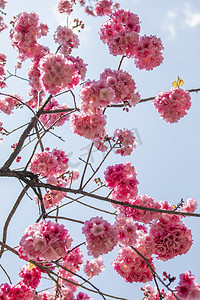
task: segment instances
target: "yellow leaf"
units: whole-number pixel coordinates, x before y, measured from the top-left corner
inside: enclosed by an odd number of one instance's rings
[[[177,87],[177,81],[175,81],[177,80],[173,81],[172,85],[173,87]]]
[[[31,270],[36,266],[34,264],[30,263],[29,264],[29,270]]]
[[[184,82],[183,81],[179,76],[177,76],[177,80],[173,81],[172,86],[174,87],[178,87],[182,86]]]

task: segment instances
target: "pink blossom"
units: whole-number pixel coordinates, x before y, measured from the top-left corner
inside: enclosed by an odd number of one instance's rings
[[[47,55],[43,57],[40,61],[39,69],[41,74],[41,79],[40,79],[43,87],[46,91],[54,95],[64,89],[68,89],[72,88],[79,83],[79,76],[72,62],[67,60],[62,54],[47,54]]]
[[[93,256],[94,258],[98,258],[100,255],[108,253],[108,252],[113,250],[117,243],[117,231],[114,225],[112,225],[101,217],[94,217],[89,220],[85,221],[84,225],[82,229],[83,234],[85,234],[86,238],[86,246],[88,250],[88,254]]]
[[[112,166],[107,167],[106,171],[104,173],[105,177],[105,181],[108,188],[113,189],[112,195],[113,199],[115,199],[121,201],[125,201],[135,197],[137,195],[138,191],[137,184],[138,186],[138,181],[136,178],[136,169],[128,162],[124,163],[126,164],[119,164]]]
[[[113,100],[112,98],[112,102],[117,104],[126,101],[130,100],[134,97],[135,93],[136,86],[134,81],[129,73],[121,70],[115,71],[117,70],[105,69],[103,73],[100,76],[101,79],[107,80],[107,84],[114,90],[115,96]]]
[[[126,247],[119,249],[118,255],[115,259],[112,264],[117,273],[124,278],[126,282],[131,282],[129,283],[138,282],[142,282],[144,283],[152,280],[153,276],[151,271],[149,267],[146,263],[134,250],[129,247]],[[153,264],[152,259],[153,258],[151,258],[147,260],[155,271],[155,267]]]
[[[98,276],[101,272],[105,270],[104,263],[103,264],[103,259],[100,257],[96,258],[98,259],[87,260],[86,265],[85,265],[83,270],[86,275],[90,278],[93,278],[94,276]]]
[[[188,198],[186,203],[184,203],[180,211],[182,212],[186,212],[191,213],[195,212],[195,211],[197,208],[198,203],[195,199],[191,198]]]
[[[35,266],[34,265],[32,266],[29,264],[25,264],[21,269],[19,275],[21,278],[21,280],[25,285],[34,289],[36,289],[40,282],[41,278],[41,270]]]
[[[99,110],[94,113],[90,112],[91,113],[82,113],[78,115],[73,114],[71,118],[71,127],[73,132],[78,135],[83,136],[86,138],[92,139],[97,137],[103,133],[104,133],[106,122],[106,116]]]
[[[19,101],[23,101],[23,99],[17,94],[13,93],[9,96],[7,96],[1,99],[0,100],[0,111],[1,111],[9,115],[13,113],[14,108],[21,102]]]
[[[93,80],[93,81],[88,80],[82,87],[80,91],[80,96],[81,100],[80,103],[80,107],[81,111],[85,111],[86,112],[90,110],[94,111],[95,112],[100,106],[104,108],[108,106],[114,98],[114,92],[112,88],[107,84],[106,80],[100,79],[102,80],[97,81]]]
[[[63,268],[62,267],[62,266],[65,267],[63,263],[60,263],[61,267],[58,268],[58,273],[60,277],[59,280],[59,284],[70,290],[74,293],[77,291],[78,285],[78,281],[77,281],[75,276],[74,275]],[[68,300],[67,298],[66,300]]]
[[[140,30],[139,20],[138,16],[132,13],[128,10],[117,9],[112,15],[110,19],[102,25],[99,34],[100,34],[100,38],[104,43],[108,44],[109,51],[113,55],[125,55],[129,57],[133,57],[135,53],[135,49],[137,45],[139,40],[139,36],[138,34]]]
[[[163,59],[163,55],[161,51],[164,49],[164,48],[160,39],[155,36],[149,36],[143,35],[140,39],[137,45],[134,56],[135,60],[136,67],[140,69],[152,70],[153,68],[158,66],[162,63]]]
[[[72,241],[72,239],[67,230],[62,224],[54,223],[50,221],[46,222],[45,220],[40,223],[38,223],[31,225],[25,229],[24,234],[20,241],[19,253],[21,258],[28,260],[41,260],[50,261],[53,259],[57,259],[66,255],[66,249],[69,249]]]
[[[70,248],[67,254],[63,259],[63,266],[70,270],[71,271],[75,273],[80,270],[80,268],[83,263],[83,254],[79,247],[72,250]]]
[[[46,114],[42,114],[40,117],[41,122],[43,123],[45,127],[58,126],[62,126],[68,119],[69,121],[69,112],[65,111],[67,112],[50,113]],[[70,107],[66,104],[59,104],[53,97],[50,102],[45,106],[44,111],[47,110],[66,110]]]
[[[154,101],[154,106],[155,108],[163,119],[167,122],[172,123],[176,123],[183,117],[187,114],[187,110],[190,108],[191,104],[191,98],[188,91],[184,91],[184,90],[178,87],[179,88],[171,88],[171,90],[167,92],[160,92],[157,96]]]
[[[3,300],[9,300],[9,297],[8,296],[11,289],[11,286],[9,284],[5,283],[6,284],[1,284],[0,287],[0,299]]]
[[[7,28],[9,27],[5,24],[2,16],[0,16],[0,32]]]
[[[93,300],[93,298],[92,298],[88,295],[84,293],[80,292],[79,292],[76,299],[74,300]]]
[[[120,212],[124,214],[126,217],[131,218],[135,221],[139,221],[144,223],[146,224],[151,222],[152,220],[160,218],[159,217],[159,213],[152,211],[142,210],[130,207],[120,206],[119,208]],[[128,203],[132,205],[136,205],[145,207],[159,209],[160,207],[159,203],[156,202],[155,203],[153,198],[149,196],[145,195],[140,195],[142,196],[136,196],[135,198],[131,199],[128,200]]]
[[[178,216],[172,215],[162,215],[158,222],[154,222],[151,226],[150,234],[152,234],[154,238],[155,246],[155,254],[157,255],[157,259],[161,260],[166,261],[173,258],[178,255],[186,254],[192,246],[192,237],[191,230],[186,227],[183,223]]]
[[[3,9],[4,9],[7,2],[6,0],[0,0],[0,8]]]
[[[87,70],[86,66],[87,68],[87,64],[84,63],[82,58],[78,57],[74,58],[76,57],[70,56],[68,54],[67,59],[73,63],[75,68],[78,72],[78,75],[80,75],[82,81],[83,80],[85,79],[86,72]]]
[[[147,300],[160,300],[160,298],[158,290],[155,286],[154,288],[149,284],[147,285],[143,288],[142,289],[144,292],[144,297],[145,295],[144,299]],[[164,289],[161,289],[160,292],[164,300],[165,299],[167,298],[165,298],[166,292],[165,294]]]
[[[130,218],[126,218],[122,215],[118,215],[114,224],[116,227],[118,234],[118,242],[120,245],[129,246],[134,246],[138,237],[137,232],[136,234],[137,229],[136,225],[134,223]]]
[[[13,28],[10,32],[11,43],[14,48],[18,51],[18,55],[21,61],[26,59],[29,58],[33,58],[37,56],[43,47],[37,43],[37,39],[41,37],[42,35],[46,35],[48,30],[48,29],[47,25],[41,24],[39,23],[39,19],[38,15],[34,12],[29,13],[25,12],[20,13],[22,14],[17,15],[13,23]],[[44,29],[44,25],[46,29],[45,31]]]
[[[95,15],[100,16],[107,16],[111,14],[112,12],[112,1],[110,0],[101,0],[97,2],[94,7],[94,11]]]
[[[58,4],[58,11],[61,13],[67,13],[65,14],[70,15],[73,10],[72,7],[72,3],[70,1],[66,0],[60,0]]]
[[[78,36],[74,33],[73,33],[72,29],[66,27],[58,26],[58,27],[54,35],[54,39],[56,43],[57,43],[62,46],[61,47],[60,52],[65,55],[69,55],[71,52],[73,48],[78,48],[79,43]]]
[[[200,286],[197,282],[196,284],[194,283],[196,279],[194,275],[192,275],[190,271],[188,271],[183,274],[180,274],[180,280],[178,284],[179,285],[175,287],[175,289],[177,292],[177,296],[183,300],[199,300],[200,298]]]
[[[6,86],[4,79],[5,78],[6,72],[5,73],[6,69],[5,67],[6,61],[6,55],[2,53],[0,53],[0,87],[3,88]]]
[[[116,129],[114,132],[114,138],[117,138],[118,141],[119,149],[117,149],[115,153],[117,154],[121,154],[123,156],[130,155],[132,152],[136,147],[136,143],[135,138],[133,134],[130,130],[126,129],[120,130],[122,129]]]

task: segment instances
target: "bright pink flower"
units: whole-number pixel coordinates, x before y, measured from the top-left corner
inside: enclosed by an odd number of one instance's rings
[[[112,11],[112,1],[110,0],[101,0],[97,2],[94,7],[94,11],[95,15],[100,16],[106,16],[111,15]]]
[[[120,248],[118,254],[118,255],[115,259],[112,264],[117,273],[124,278],[126,282],[131,282],[129,283],[138,282],[142,282],[144,283],[152,280],[153,276],[151,271],[149,267],[146,263],[134,250],[129,247],[124,247],[126,248]],[[147,260],[150,263],[154,270],[155,270],[155,266],[152,262],[152,258],[151,258]]]
[[[40,223],[38,223],[31,225],[25,229],[24,234],[20,241],[19,253],[21,258],[28,260],[41,260],[50,261],[54,259],[57,259],[66,255],[66,250],[70,248],[72,240],[71,236],[69,234],[67,229],[62,224],[54,223],[50,221],[46,222],[45,220]]]
[[[161,52],[164,48],[160,39],[155,36],[146,36],[146,35],[141,37],[136,48],[134,56],[135,60],[136,67],[140,69],[152,70],[155,67],[159,66],[162,62],[164,58],[162,52]]]
[[[120,212],[124,214],[126,217],[131,218],[135,221],[139,221],[144,223],[146,224],[151,222],[152,220],[160,218],[159,213],[151,211],[141,210],[135,208],[122,206],[119,206],[119,208]],[[160,207],[159,203],[156,202],[155,203],[153,198],[149,196],[145,195],[140,195],[142,196],[136,196],[135,198],[131,199],[128,200],[128,203],[134,205],[135,205],[152,208],[159,209]]]
[[[77,71],[74,66],[72,62],[67,60],[62,54],[47,54],[47,55],[43,57],[40,61],[39,69],[41,74],[41,82],[44,89],[48,92],[54,95],[64,89],[68,89],[72,88],[76,85],[78,84],[80,79]]]
[[[114,224],[116,227],[118,234],[118,242],[120,245],[129,246],[134,246],[138,237],[137,232],[137,227],[130,218],[126,218],[122,215],[121,214],[116,217],[116,220]]]
[[[113,199],[115,199],[121,201],[125,201],[135,197],[136,196],[138,192],[138,187],[137,189],[138,182],[136,178],[137,172],[136,174],[136,169],[128,162],[124,163],[126,164],[119,164],[112,166],[107,167],[106,171],[104,173],[105,177],[105,181],[108,188],[113,189],[112,195]]]
[[[92,298],[88,295],[84,293],[80,292],[79,292],[76,299],[74,300],[93,300],[93,298]]]
[[[166,121],[170,123],[175,123],[177,122],[183,117],[187,114],[187,110],[191,107],[191,98],[188,91],[184,91],[184,90],[178,87],[179,88],[172,88],[170,91],[166,92],[160,92],[157,96],[154,101],[154,106],[162,118]]]
[[[19,282],[19,283],[13,286],[11,286],[11,289],[8,295],[8,299],[11,300],[22,300],[26,299],[29,300],[33,300],[35,296],[36,297],[37,297],[35,292],[32,288],[25,285],[21,282]]]
[[[178,284],[179,285],[175,287],[175,289],[177,292],[177,296],[183,300],[199,300],[200,298],[200,286],[197,282],[196,284],[194,283],[196,279],[194,275],[192,275],[190,271],[188,271],[183,274],[180,274],[180,280]]]
[[[71,251],[71,249],[69,249],[67,254],[63,259],[63,266],[70,270],[71,271],[75,273],[80,270],[80,267],[83,263],[83,254],[79,247]]]
[[[70,56],[68,54],[67,59],[73,63],[75,68],[78,72],[78,75],[80,75],[82,81],[83,80],[85,79],[86,72],[87,70],[86,66],[87,68],[87,64],[84,63],[82,58],[78,57],[74,58],[76,57]]]
[[[11,289],[11,286],[9,284],[5,283],[6,284],[1,284],[0,287],[0,299],[3,300],[8,300],[10,299],[9,296],[8,296]]]
[[[93,113],[82,113],[78,115],[73,114],[71,118],[71,127],[73,132],[77,134],[86,138],[91,139],[95,138],[104,133],[105,129],[106,121],[106,117],[100,110]]]
[[[72,7],[72,3],[70,1],[66,0],[60,0],[58,4],[58,11],[61,13],[67,13],[65,14],[70,15],[73,10]]]
[[[186,203],[184,203],[180,211],[183,212],[187,212],[191,213],[195,212],[195,211],[197,208],[198,203],[195,199],[191,198],[188,198]]]
[[[0,99],[0,111],[1,111],[9,115],[13,113],[13,109],[20,103],[18,100],[23,101],[23,99],[18,94],[12,93],[12,95],[4,97],[5,98]]]
[[[113,249],[116,245],[118,240],[117,237],[117,231],[114,225],[112,225],[101,217],[94,217],[89,220],[85,221],[84,225],[82,229],[83,234],[85,234],[86,238],[86,246],[88,250],[88,254],[93,256],[94,258],[98,258],[100,255],[108,253],[108,252],[113,250]]]
[[[121,154],[123,156],[130,155],[132,152],[136,147],[136,143],[135,138],[133,134],[130,130],[126,129],[120,130],[122,129],[116,129],[114,132],[114,138],[118,140],[118,143],[119,149],[117,149],[115,153],[117,154]]]
[[[74,33],[73,33],[72,29],[66,27],[58,26],[58,27],[54,35],[54,41],[60,45],[61,45],[60,53],[64,54],[65,56],[70,54],[73,48],[78,48],[79,43],[78,36]]]
[[[39,23],[39,19],[38,15],[34,12],[29,13],[25,12],[20,13],[22,14],[17,15],[13,23],[13,28],[10,32],[11,43],[14,48],[18,51],[18,57],[19,57],[21,61],[26,59],[29,58],[33,58],[38,55],[41,50],[43,47],[37,43],[37,39],[41,37],[42,35],[46,35],[48,31],[48,29],[47,25]],[[44,27],[46,28],[44,31]]]
[[[108,44],[109,51],[113,55],[125,55],[129,57],[134,56],[136,47],[138,43],[139,38],[138,34],[140,30],[139,20],[138,16],[132,13],[128,10],[117,9],[112,15],[110,20],[104,23],[101,28],[99,34],[100,34],[100,38],[103,42]]]
[[[191,230],[186,227],[183,223],[178,216],[172,215],[162,215],[158,222],[154,222],[151,226],[150,234],[152,234],[154,238],[155,246],[155,254],[157,255],[157,259],[161,260],[166,261],[173,258],[178,255],[186,254],[192,246],[192,237]]]
[[[93,276],[98,276],[101,272],[105,270],[104,263],[103,264],[103,259],[100,257],[96,258],[98,259],[87,260],[86,265],[85,265],[83,270],[86,275],[90,278],[95,277]]]
[[[117,104],[122,102],[125,101],[131,100],[135,94],[135,91],[136,87],[135,82],[132,78],[130,74],[124,71],[120,70],[117,70],[119,71],[109,69],[105,69],[103,73],[100,76],[101,79],[107,80],[107,84],[114,90],[115,96],[113,100],[112,98],[112,102]]]
[[[21,278],[21,280],[24,284],[25,285],[34,289],[36,289],[40,282],[41,278],[41,270],[35,266],[30,266],[28,263],[21,268],[19,275]]]

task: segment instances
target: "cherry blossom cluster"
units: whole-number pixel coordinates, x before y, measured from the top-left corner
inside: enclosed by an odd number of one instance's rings
[[[24,284],[25,285],[34,289],[36,289],[40,282],[41,278],[41,270],[35,266],[30,264],[25,264],[21,269],[19,275],[21,279],[21,280]]]
[[[112,11],[112,4],[113,4],[111,0],[101,0],[97,2],[94,7],[94,14],[97,16],[107,16],[111,15]]]
[[[108,188],[113,189],[112,195],[113,199],[115,199],[121,201],[125,201],[129,199],[133,198],[137,195],[138,191],[138,190],[137,186],[139,182],[136,178],[137,173],[135,167],[130,165],[132,164],[128,162],[124,163],[126,164],[117,164],[113,166],[109,166],[104,173],[105,177],[105,181]]]
[[[83,234],[85,234],[86,238],[86,246],[88,250],[88,254],[93,256],[94,258],[98,258],[100,255],[108,253],[108,252],[113,250],[113,249],[116,245],[118,240],[117,235],[117,231],[114,225],[112,225],[101,217],[94,217],[89,220],[85,221],[84,225],[82,229]]]
[[[137,231],[137,227],[133,221],[129,218],[126,218],[122,215],[118,215],[116,218],[115,224],[118,234],[118,241],[119,245],[128,246],[134,246],[136,243],[138,236]]]
[[[64,0],[60,0],[58,4],[58,9],[59,13],[67,13],[65,14],[70,15],[73,10],[72,5],[72,1]]]
[[[109,51],[113,56],[119,55],[126,56],[129,58],[135,58],[136,67],[140,69],[152,70],[155,67],[159,66],[163,60],[163,56],[162,51],[164,48],[160,39],[155,36],[146,36],[139,37],[140,28],[139,19],[137,15],[130,12],[129,10],[117,9],[112,15],[109,20],[104,23],[101,28],[99,34],[102,41],[108,45]]]
[[[2,111],[4,113],[9,115],[13,113],[14,108],[16,108],[16,107],[19,103],[19,101],[23,101],[23,99],[18,94],[12,93],[12,94],[1,99],[0,100],[0,111]]]
[[[178,286],[175,287],[176,293],[178,297],[184,300],[196,300],[200,299],[200,286],[197,282],[196,284],[195,281],[196,279],[194,275],[192,275],[190,271],[188,271],[184,273],[179,275],[180,279]]]
[[[30,170],[35,174],[40,174],[44,177],[48,178],[55,175],[63,173],[67,170],[68,166],[68,160],[67,155],[66,155],[64,150],[62,150],[55,148],[52,152],[46,151],[41,152],[37,152],[32,159],[30,165]]]
[[[121,103],[125,101],[131,100],[136,94],[135,93],[136,87],[135,82],[129,73],[121,70],[112,70],[108,68],[104,70],[104,72],[100,75],[100,79],[102,79],[106,80],[108,85],[114,90],[115,96],[113,100],[112,98],[112,102],[116,104]],[[140,97],[137,101],[139,102]]]
[[[114,132],[114,138],[118,140],[119,149],[117,149],[115,153],[117,154],[121,154],[123,156],[130,155],[132,152],[136,147],[136,143],[135,138],[133,134],[130,130],[126,129],[120,130],[122,129],[116,129]]]
[[[98,276],[101,272],[105,270],[104,263],[103,264],[103,259],[100,257],[96,258],[98,259],[87,260],[86,264],[85,265],[83,270],[84,272],[89,278],[93,278],[94,276]]]
[[[83,254],[80,248],[78,247],[74,249],[69,249],[67,254],[63,259],[63,266],[70,270],[71,271],[75,273],[80,270],[80,268],[83,263]]]
[[[178,87],[179,88],[173,88],[169,91],[165,92],[159,92],[159,93],[156,97],[153,104],[155,108],[163,119],[167,122],[172,123],[176,123],[183,117],[187,114],[187,110],[191,107],[191,98],[188,91],[184,91],[184,90]]]
[[[6,55],[2,53],[0,53],[0,87],[3,88],[6,86],[4,80],[5,74],[6,76],[5,69],[6,59]]]
[[[11,31],[10,32],[11,43],[14,48],[18,51],[18,56],[21,61],[22,61],[28,58],[33,58],[37,56],[43,48],[37,41],[40,37],[46,35],[48,32],[48,28],[47,24],[39,23],[39,19],[38,15],[34,12],[29,13],[25,12],[22,12],[22,13],[16,16],[13,22],[13,27]]]
[[[66,250],[70,248],[72,239],[67,229],[62,224],[54,223],[50,221],[46,222],[44,219],[41,223],[36,223],[26,228],[22,237],[19,244],[20,246],[18,251],[19,251],[20,258],[27,260],[34,260],[38,261],[42,260],[49,261],[63,257],[66,255]]]
[[[69,28],[61,26],[58,26],[58,27],[54,35],[54,38],[55,42],[59,44],[61,48],[59,52],[65,55],[69,55],[71,52],[73,48],[78,48],[79,43],[78,36]]]
[[[112,264],[117,273],[125,279],[125,281],[132,283],[133,282],[142,282],[144,283],[152,280],[153,276],[151,271],[149,267],[144,260],[144,259],[139,256],[132,248],[128,247],[124,247],[120,249],[119,250],[118,254]],[[148,261],[152,268],[155,270],[155,267],[152,261],[151,257]]]
[[[183,222],[181,221],[179,216],[171,215],[162,215],[159,220],[151,225],[150,234],[153,235],[154,240],[155,244],[155,254],[157,255],[157,259],[160,260],[166,261],[173,258],[178,255],[182,255],[188,252],[191,247],[193,242],[192,237],[191,230],[185,226]]]

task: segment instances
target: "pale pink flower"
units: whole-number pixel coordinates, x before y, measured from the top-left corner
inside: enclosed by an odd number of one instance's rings
[[[97,2],[94,7],[94,11],[95,15],[100,16],[107,16],[111,14],[112,12],[112,1],[110,0],[101,0]]]
[[[70,54],[73,48],[78,48],[79,43],[78,36],[74,33],[73,33],[72,29],[66,27],[58,26],[58,27],[54,35],[54,39],[56,43],[57,43],[62,46],[61,47],[60,52],[65,55],[65,56]]]
[[[74,249],[69,249],[67,254],[63,259],[63,266],[70,270],[71,271],[75,273],[80,270],[80,268],[83,263],[83,254],[80,248],[79,247]]]
[[[65,14],[70,15],[73,10],[72,8],[72,4],[71,1],[65,0],[60,0],[58,4],[58,11],[61,13],[67,13]]]
[[[118,234],[118,242],[120,245],[129,246],[134,246],[138,237],[137,232],[137,227],[134,223],[130,218],[126,218],[122,215],[121,214],[116,217],[116,220],[114,224],[116,227]]]
[[[156,97],[153,104],[155,108],[163,119],[167,122],[172,123],[176,123],[183,117],[187,114],[187,109],[188,111],[191,106],[191,98],[188,91],[184,91],[184,90],[178,87],[179,88],[171,88],[171,90],[167,92],[159,92],[159,93]]]
[[[87,260],[86,265],[85,265],[83,270],[86,275],[90,278],[95,277],[93,276],[98,276],[101,272],[105,270],[104,263],[103,264],[103,259],[100,257],[96,258],[98,259]]]
[[[9,96],[7,96],[1,99],[0,100],[0,111],[1,111],[9,115],[13,113],[14,108],[18,106],[17,105],[21,102],[19,101],[23,101],[23,99],[17,94],[13,93]]]
[[[118,144],[119,149],[117,149],[115,153],[117,154],[121,154],[123,156],[130,155],[132,152],[136,147],[136,143],[135,138],[133,134],[130,130],[126,129],[120,130],[122,129],[116,129],[114,132],[114,138],[118,140]]]
[[[183,300],[199,300],[200,298],[200,286],[198,283],[194,283],[196,279],[194,275],[192,275],[190,271],[188,271],[183,274],[180,274],[180,280],[178,284],[179,285],[175,287],[175,289],[177,292],[177,296]]]
[[[146,263],[134,250],[129,247],[119,248],[118,256],[115,259],[112,264],[117,273],[124,278],[126,282],[131,282],[129,283],[138,282],[142,282],[144,283],[152,280],[153,276],[151,271],[149,267]],[[152,261],[151,257],[148,261],[155,271],[155,267]]]
[[[186,212],[191,213],[195,212],[195,211],[197,208],[198,203],[195,199],[191,198],[188,198],[186,203],[184,203],[180,211],[182,212]]]

